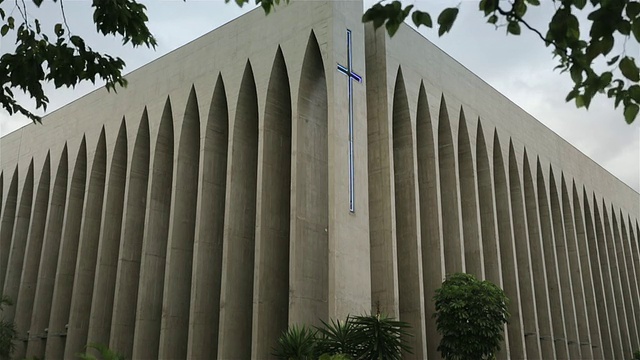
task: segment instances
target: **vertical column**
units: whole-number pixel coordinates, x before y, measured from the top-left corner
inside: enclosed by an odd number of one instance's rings
[[[16,319],[16,325],[20,324],[26,328],[30,329],[29,340],[26,350],[26,357],[39,357],[43,356],[48,333],[47,329],[50,313],[50,309],[59,251],[66,203],[68,183],[68,156],[67,145],[65,144],[58,167],[49,203],[49,208],[45,233],[37,274],[37,279],[33,284],[35,291],[32,313],[25,313],[25,318]],[[18,359],[25,355],[24,349],[19,347],[15,354]]]
[[[3,256],[9,257],[9,251],[5,250],[11,246],[11,242],[13,235],[17,203],[18,171],[17,164],[8,188],[6,199],[3,205],[2,216],[0,224],[0,249],[5,249],[0,251]],[[5,270],[0,270],[0,281],[3,285],[0,288],[4,288],[4,284],[6,271],[6,267]]]
[[[535,359],[541,358],[540,332],[538,327],[536,297],[532,276],[532,267],[527,227],[536,225],[527,223],[524,211],[523,194],[518,166],[512,141],[510,138],[509,145],[509,184],[514,236],[514,245],[516,256],[517,277],[520,289],[520,295],[525,338],[526,351],[528,358]]]
[[[397,74],[393,102],[392,127],[396,225],[399,287],[400,320],[408,322],[411,326],[414,337],[409,339],[414,354],[403,354],[404,358],[424,359],[426,354],[424,314],[422,271],[422,265],[420,239],[418,232],[418,219],[416,199],[416,175],[414,165],[414,153],[412,129],[407,96],[401,69],[399,68]]]
[[[137,133],[128,174],[129,184],[125,191],[126,204],[123,213],[123,223],[117,270],[111,329],[109,347],[126,358],[132,358],[136,308],[133,304],[137,304],[141,256],[144,230],[149,174],[150,146],[150,140],[148,114],[145,106]]]
[[[45,354],[47,358],[59,359],[63,357],[67,331],[66,326],[69,320],[70,303],[75,272],[83,210],[83,204],[85,196],[87,164],[86,140],[83,136],[76,159],[68,195],[57,267],[53,289],[48,326],[48,335]],[[42,354],[41,348],[38,353]]]
[[[633,329],[632,346],[632,351],[636,351],[640,345],[640,340],[638,332],[640,329],[640,294],[638,290],[639,279],[634,266],[632,252],[629,240],[629,234],[627,230],[626,222],[621,210],[619,210],[619,218],[621,229],[621,241],[625,259],[625,267],[628,278],[628,287],[627,289],[629,304],[632,309],[633,316],[630,316],[630,321],[636,325]]]
[[[417,167],[418,173],[420,216],[420,231],[422,258],[424,301],[424,316],[426,335],[427,358],[436,360],[440,355],[437,350],[440,338],[433,315],[435,311],[435,302],[430,301],[435,295],[435,290],[441,287],[444,277],[443,249],[440,220],[440,208],[438,202],[439,189],[438,184],[438,176],[437,157],[433,134],[433,129],[427,96],[423,83],[421,83],[419,91],[417,111]]]
[[[497,132],[498,131],[494,131],[493,152],[493,161],[495,193],[497,217],[498,231],[501,260],[501,269],[505,294],[510,299],[509,310],[511,317],[507,328],[510,354],[511,358],[521,359],[525,357],[526,350],[525,346],[523,326],[523,319],[517,275],[517,270],[515,250],[513,239],[513,230],[511,222],[511,215],[508,185],[501,147]]]
[[[172,110],[170,98],[167,97],[161,117],[156,140],[153,158],[153,165],[148,192],[140,270],[133,349],[133,359],[153,359],[158,358],[160,336],[166,257],[170,218],[171,200],[171,190],[173,186],[173,172],[174,136]]]
[[[258,176],[256,227],[256,257],[254,287],[252,339],[252,357],[266,359],[270,357],[277,344],[278,336],[288,327],[289,279],[290,220],[291,176],[291,96],[287,71],[282,49],[278,48],[272,67],[267,93],[264,115],[264,130],[259,142],[260,150],[258,156]]]
[[[103,126],[100,133],[93,157],[88,186],[86,191],[84,203],[84,212],[82,220],[77,260],[71,298],[71,303],[64,358],[70,359],[83,350],[86,344],[93,290],[93,286],[98,242],[101,226],[106,170],[106,140]]]
[[[258,111],[257,96],[253,72],[249,61],[247,61],[240,86],[230,149],[227,198],[225,216],[222,268],[222,279],[218,359],[237,358],[247,359],[251,357],[252,309],[254,273],[257,169],[258,151]]]
[[[197,230],[194,242],[194,265],[190,315],[189,342],[187,359],[209,359],[213,354],[217,354],[220,302],[223,241],[228,145],[228,131],[229,121],[226,94],[223,79],[219,73],[214,89],[206,126],[203,151],[200,157],[202,173],[199,185],[200,191]],[[288,269],[288,261],[284,266]]]
[[[590,326],[587,315],[584,294],[584,289],[582,281],[582,270],[579,259],[573,213],[573,209],[571,205],[571,200],[568,194],[564,173],[560,179],[562,195],[563,218],[564,222],[566,239],[567,253],[569,261],[569,272],[571,279],[572,292],[574,297],[578,334],[578,339],[581,353],[584,359],[593,357],[589,330]]]
[[[556,358],[556,352],[554,338],[554,334],[551,323],[551,314],[549,300],[549,287],[547,281],[547,261],[544,255],[541,234],[541,226],[538,215],[537,199],[530,166],[530,161],[525,147],[523,157],[523,182],[524,196],[531,261],[531,270],[535,292],[535,306],[537,310],[537,315],[539,330],[539,339],[541,347],[541,357],[545,359]]]
[[[195,87],[192,86],[187,102],[182,123],[178,153],[175,159],[175,181],[172,201],[173,205],[171,219],[170,235],[167,251],[167,270],[165,274],[165,288],[163,294],[163,307],[161,327],[159,358],[174,359],[185,358],[187,354],[191,285],[193,262],[193,251],[195,232],[197,193],[198,185],[200,145],[200,120],[197,97]]]

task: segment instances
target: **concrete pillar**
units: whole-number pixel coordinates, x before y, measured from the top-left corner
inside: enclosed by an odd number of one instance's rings
[[[560,180],[561,194],[563,213],[563,220],[565,228],[566,247],[569,263],[569,271],[576,314],[578,334],[578,339],[582,358],[587,359],[593,359],[589,329],[590,327],[586,310],[586,304],[582,279],[582,270],[579,257],[573,213],[573,209],[571,205],[571,200],[568,194],[564,173]]]
[[[629,231],[629,239],[628,241],[630,246],[629,250],[630,258],[628,263],[633,263],[634,270],[635,274],[635,285],[638,296],[636,299],[640,303],[640,254],[638,250],[639,246],[637,240],[638,238],[634,230],[634,225],[632,219],[628,214],[627,218],[627,222]],[[637,304],[636,309],[636,322],[640,325],[640,304]],[[640,348],[640,339],[638,339],[638,343],[636,344],[636,348]]]
[[[414,166],[415,158],[414,152],[412,124],[404,81],[400,67],[397,73],[393,101],[392,118],[393,160],[395,199],[395,215],[398,263],[400,320],[407,322],[411,325],[413,337],[409,338],[409,343],[413,350],[413,354],[402,354],[405,359],[424,359],[426,354],[425,330],[424,290],[422,280],[422,266],[420,237],[418,230],[418,217],[416,199],[416,175]]]
[[[222,76],[218,75],[213,93],[206,126],[203,149],[200,157],[202,173],[199,184],[198,219],[196,236],[194,242],[194,267],[191,294],[191,304],[188,353],[187,359],[209,359],[213,354],[217,354],[220,302],[223,238],[228,148],[228,132],[229,122],[226,93]]]
[[[636,325],[633,328],[632,347],[633,351],[637,350],[640,343],[640,340],[638,332],[640,331],[640,294],[638,291],[638,285],[640,281],[634,267],[632,253],[629,240],[629,234],[627,231],[626,221],[621,209],[619,212],[619,216],[622,250],[624,251],[625,263],[625,267],[628,279],[627,298],[632,310],[632,315],[629,321]]]
[[[393,186],[391,130],[389,91],[386,64],[386,57],[377,56],[377,52],[384,48],[386,37],[371,29],[366,29],[365,34],[367,56],[366,61],[366,67],[371,70],[367,79],[367,119],[369,191],[368,196],[370,236],[370,257],[371,269],[372,305],[389,316],[399,318],[399,304],[396,237],[393,228],[394,209],[393,202]],[[418,140],[417,145],[422,145]],[[432,147],[429,151],[434,152]]]
[[[126,179],[128,151],[127,146],[127,135],[125,119],[123,117],[116,139],[107,179],[107,185],[105,199],[96,266],[88,335],[88,343],[109,344],[117,268],[119,250],[121,237],[125,188],[127,183]]]
[[[585,218],[586,238],[589,254],[589,261],[591,266],[593,278],[593,285],[599,325],[602,340],[601,345],[603,349],[605,359],[609,359],[614,358],[614,349],[612,339],[613,326],[611,325],[614,320],[609,318],[606,292],[603,278],[604,270],[602,269],[606,264],[600,260],[602,255],[599,252],[596,235],[594,215],[589,204],[589,199],[585,188],[583,186],[583,198]],[[594,205],[594,210],[598,205]]]
[[[259,274],[254,280],[253,318],[252,335],[252,357],[262,359],[272,358],[272,353],[277,344],[278,337],[288,327],[289,277],[291,164],[291,96],[287,71],[282,51],[278,48],[273,64],[268,87],[264,115],[264,125],[259,142],[260,150],[258,154],[258,175],[256,229],[256,253],[255,274]]]
[[[464,240],[464,255],[466,272],[475,276],[479,279],[485,279],[484,268],[484,260],[482,254],[482,245],[479,232],[478,210],[476,188],[475,172],[473,166],[473,158],[465,116],[462,107],[460,113],[458,132],[458,165],[459,170],[458,174],[460,185],[460,204],[463,222],[462,220]]]
[[[435,313],[435,302],[430,300],[435,296],[436,289],[440,288],[444,279],[444,251],[442,242],[440,216],[437,157],[433,134],[433,129],[427,96],[423,83],[421,83],[418,98],[416,123],[417,127],[416,145],[417,149],[417,165],[419,192],[420,235],[422,255],[424,315],[427,353],[426,357],[430,359],[436,359],[441,356],[437,350],[439,343],[440,336],[437,330],[436,322],[432,315]]]
[[[92,298],[98,242],[101,226],[103,202],[105,189],[106,165],[106,141],[104,127],[100,133],[93,157],[88,184],[85,195],[84,206],[84,214],[82,220],[77,260],[72,290],[68,329],[64,353],[64,359],[75,359],[77,353],[82,352],[86,344]]]
[[[51,164],[49,152],[44,162],[35,198],[33,198],[33,166],[29,166],[29,171],[25,180],[13,234],[11,242],[11,250],[7,267],[7,275],[5,279],[2,295],[7,297],[16,304],[3,309],[2,314],[5,321],[14,322],[16,313],[26,306],[32,306],[29,304],[20,305],[19,301],[20,287],[20,281],[24,267],[25,254],[30,260],[26,262],[30,265],[34,259],[36,268],[40,260],[40,256],[47,218],[47,211],[49,207],[49,199],[51,176]],[[23,327],[17,330],[19,338],[26,340],[28,327]]]
[[[512,213],[514,237],[513,239],[516,256],[517,275],[520,291],[520,296],[527,357],[531,359],[537,359],[542,357],[538,321],[535,290],[533,286],[531,254],[530,255],[529,235],[527,231],[528,225],[525,213],[523,191],[520,178],[520,173],[512,141],[510,138],[509,145],[509,164],[508,171],[511,207]]]
[[[140,269],[134,338],[132,359],[154,359],[158,357],[161,323],[167,244],[170,220],[171,198],[171,191],[173,184],[174,137],[172,111],[170,99],[167,97],[158,129],[153,160],[153,168],[150,179],[150,186],[148,190],[145,228]]]
[[[169,239],[167,251],[167,268],[165,272],[165,288],[163,294],[163,307],[160,343],[159,358],[174,359],[185,358],[187,354],[191,286],[196,214],[197,192],[198,186],[200,142],[200,120],[197,97],[195,87],[192,87],[189,95],[184,113],[178,151],[174,166],[175,172],[175,180],[172,201],[172,224],[169,230],[171,235]]]
[[[41,257],[37,273],[37,279],[33,284],[35,292],[32,315],[21,319],[16,318],[16,324],[27,325],[30,334],[26,352],[26,357],[43,357],[48,333],[47,329],[50,315],[50,310],[61,238],[66,205],[68,182],[68,154],[67,145],[65,144],[58,166],[50,199]],[[25,353],[23,348],[18,347],[15,354],[20,359]]]
[[[496,129],[494,132],[493,153],[494,183],[500,253],[501,259],[501,268],[503,283],[503,289],[510,300],[509,308],[510,318],[508,326],[509,348],[511,358],[520,359],[524,359],[526,355],[523,327],[523,318],[518,285],[515,247],[513,240],[513,230],[511,220],[511,216],[508,185],[505,167],[503,160],[502,150]]]
[[[624,248],[622,244],[621,233],[616,212],[611,203],[610,207],[611,211],[611,225],[613,232],[612,240],[615,253],[615,260],[617,267],[617,271],[613,270],[618,275],[618,280],[614,279],[614,285],[619,281],[620,290],[618,294],[620,295],[620,301],[625,314],[624,318],[627,327],[628,345],[628,353],[625,352],[625,357],[631,357],[636,350],[633,345],[636,341],[633,339],[637,339],[637,330],[630,290],[630,286],[627,269],[628,265],[625,258]],[[623,346],[626,339],[623,334]]]
[[[122,230],[118,261],[109,348],[128,358],[132,357],[136,310],[135,304],[137,303],[141,255],[146,211],[149,174],[150,144],[149,123],[147,109],[145,108],[138,128],[128,174],[129,185],[126,189],[126,201],[123,213],[124,222],[122,226]]]
[[[585,301],[588,319],[592,353],[594,359],[604,359],[603,347],[603,343],[598,316],[598,310],[593,286],[594,278],[590,260],[588,242],[586,238],[586,232],[585,223],[583,219],[584,209],[581,205],[576,186],[574,181],[572,185],[573,194],[574,216],[574,220],[576,231],[576,237],[582,276],[582,281],[584,288]]]
[[[567,243],[565,235],[565,229],[563,221],[562,207],[560,201],[560,197],[552,168],[551,166],[549,171],[550,175],[549,185],[550,191],[550,201],[556,254],[562,297],[564,317],[566,332],[566,339],[571,359],[582,359],[581,350],[579,344],[579,340],[575,307],[573,291],[571,283],[571,277],[567,249]]]
[[[16,165],[7,193],[2,212],[2,219],[0,223],[0,247],[2,254],[8,258],[9,254],[8,248],[10,248],[13,235],[17,203],[18,173],[18,166]],[[5,276],[0,275],[0,281],[5,282]],[[6,275],[6,268],[4,272]]]
[[[326,77],[321,52],[313,30],[308,41],[302,66],[297,103],[297,114],[292,115],[296,122],[291,129],[297,129],[292,140],[292,189],[293,187],[290,262],[290,274],[289,324],[320,325],[320,319],[327,321],[329,316],[328,301],[328,251],[329,215],[328,192],[328,106]]]
[[[228,186],[225,216],[222,268],[222,278],[218,359],[247,359],[251,357],[251,347],[254,271],[255,243],[257,167],[258,151],[258,109],[256,88],[251,64],[247,61],[241,83],[236,108],[236,113],[230,146],[231,151],[227,181]]]
[[[622,343],[622,356],[619,358],[626,358],[632,355],[630,336],[630,330],[628,322],[628,314],[625,307],[625,299],[623,293],[621,277],[621,262],[618,262],[617,246],[615,238],[617,234],[617,223],[612,221],[612,217],[615,222],[615,213],[610,218],[604,198],[602,202],[604,228],[611,279],[611,283],[613,287],[613,293],[618,321],[617,324],[620,331],[620,340]]]
[[[83,136],[76,159],[69,189],[59,254],[57,268],[51,296],[50,315],[48,321],[48,336],[46,342],[45,357],[55,359],[63,359],[67,331],[66,326],[69,320],[70,305],[75,272],[83,210],[83,206],[85,195],[87,166],[86,140]],[[42,354],[42,349],[38,349],[38,353]]]
[[[537,160],[537,178],[536,182],[537,192],[537,198],[541,227],[542,249],[545,260],[550,307],[555,348],[557,359],[569,359],[569,351],[567,341],[567,331],[564,319],[564,314],[565,310],[563,304],[562,290],[560,280],[552,216],[550,206],[550,191],[547,191],[543,172],[539,158]]]
[[[553,330],[551,323],[551,316],[547,278],[546,264],[541,235],[541,225],[539,221],[537,199],[529,159],[525,147],[523,157],[523,186],[529,244],[529,248],[531,259],[531,271],[535,293],[535,305],[537,313],[541,351],[541,357],[547,359],[556,358],[556,353]]]
[[[450,122],[444,94],[441,98],[438,128],[438,161],[439,165],[442,226],[442,232],[444,247],[445,264],[446,274],[451,274],[465,271],[464,258],[464,251],[461,239],[460,229],[458,187],[457,185],[458,179],[455,169],[455,148],[454,148]]]

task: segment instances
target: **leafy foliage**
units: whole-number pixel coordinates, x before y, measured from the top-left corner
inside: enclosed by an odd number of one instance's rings
[[[10,359],[11,355],[15,349],[14,340],[16,339],[17,335],[15,324],[13,322],[9,322],[2,319],[0,322],[0,359]],[[12,301],[6,296],[0,296],[0,313],[4,308],[5,306],[9,306],[13,305]]]
[[[328,360],[401,360],[403,351],[408,353],[412,350],[406,343],[406,337],[410,336],[407,330],[410,325],[379,314],[374,315],[347,317],[346,321],[338,321],[332,320],[328,323],[323,322],[323,326],[312,330],[305,327],[292,326],[283,333],[278,340],[278,345],[273,355],[282,360],[307,360],[311,359]]]
[[[638,350],[634,352],[633,356],[634,356],[632,360],[640,360],[640,350]]]
[[[87,352],[77,355],[79,359],[84,360],[96,360],[100,359],[105,360],[125,360],[124,355],[118,353],[111,349],[107,346],[103,344],[98,344],[94,343],[87,346]],[[91,349],[96,350],[100,357],[96,357],[88,353]]]
[[[533,27],[524,19],[529,6],[540,6],[540,0],[515,0],[507,2],[496,0],[478,0],[478,7],[489,23],[497,27],[505,27],[507,34],[520,35],[522,26],[535,33],[547,47],[551,47],[553,56],[559,60],[557,68],[562,72],[568,72],[574,84],[573,88],[566,97],[566,101],[575,101],[576,106],[588,108],[593,98],[598,94],[603,94],[614,100],[614,106],[623,105],[625,120],[629,123],[634,121],[640,109],[640,72],[636,59],[626,54],[624,48],[621,53],[611,54],[616,40],[624,45],[628,42],[640,43],[640,2],[633,0],[589,0],[589,7],[586,0],[554,0],[556,10],[549,23],[546,35]],[[411,19],[417,27],[424,26],[429,28],[433,26],[431,16],[428,12],[414,9],[414,5],[402,6],[402,1],[397,0],[386,3],[377,3],[364,13],[363,22],[372,22],[375,29],[385,25],[389,35],[393,36],[402,22],[411,14]],[[458,13],[457,7],[443,9],[437,19],[439,37],[449,32],[454,24]],[[587,36],[580,33],[580,24],[576,12],[588,12],[590,30]],[[593,65],[598,61],[606,62],[608,68],[604,71],[598,71]],[[614,77],[614,72],[623,75]]]
[[[488,281],[480,281],[470,274],[457,273],[449,277],[436,292],[435,299],[435,313],[437,329],[442,336],[438,349],[445,360],[479,360],[492,358],[500,349],[500,345],[503,339],[503,328],[508,319],[509,315],[507,308],[508,299],[501,289]]]

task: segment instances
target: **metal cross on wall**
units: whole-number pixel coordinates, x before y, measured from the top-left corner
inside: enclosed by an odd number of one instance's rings
[[[355,212],[355,190],[354,147],[353,120],[354,116],[353,111],[353,79],[361,83],[362,81],[362,77],[354,72],[352,70],[352,58],[351,35],[351,30],[347,29],[347,54],[348,58],[346,67],[338,63],[337,66],[338,71],[346,75],[348,79],[348,105],[349,109],[348,114],[348,138],[349,180],[349,209],[351,213]]]

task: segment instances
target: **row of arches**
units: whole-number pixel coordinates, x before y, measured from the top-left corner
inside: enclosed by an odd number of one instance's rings
[[[414,332],[412,358],[439,358],[437,333],[432,299],[446,274],[467,272],[500,285],[511,300],[509,310],[511,316],[500,358],[521,358],[596,359],[629,357],[640,345],[639,333],[640,311],[638,285],[640,274],[638,244],[639,227],[637,221],[555,169],[551,165],[545,170],[539,158],[528,154],[526,146],[520,156],[510,138],[506,148],[501,144],[502,138],[494,130],[492,149],[487,145],[481,119],[477,121],[475,149],[471,146],[467,119],[460,109],[457,143],[454,139],[445,97],[441,96],[438,117],[431,117],[424,84],[420,83],[414,124],[410,113],[402,69],[398,68],[393,94],[391,114],[391,141],[395,218],[395,233],[391,237],[397,244],[398,316],[411,324]],[[372,279],[394,270],[390,266],[381,269],[373,267]],[[372,263],[381,256],[382,248],[372,244]],[[373,302],[385,300],[379,293],[373,293]],[[376,233],[376,224],[372,224],[372,234]]]
[[[15,168],[3,200],[0,228],[0,288],[17,304],[2,311],[4,319],[16,322],[20,339],[15,357],[73,358],[89,343],[105,344],[129,358],[269,358],[278,335],[291,323],[314,322],[328,318],[328,108],[326,76],[318,42],[312,32],[306,47],[296,103],[292,99],[286,62],[281,48],[276,51],[266,94],[264,113],[259,113],[258,96],[251,63],[247,61],[241,80],[236,104],[229,105],[222,74],[215,81],[208,114],[200,115],[202,96],[192,86],[184,110],[175,112],[168,96],[160,119],[151,118],[145,107],[135,133],[127,133],[129,119],[123,119],[114,140],[102,129],[96,144],[88,144],[84,137],[72,164],[66,144],[61,154],[47,154],[38,183],[34,185],[34,161],[29,165],[21,191],[17,190],[21,169]],[[51,169],[51,156],[61,156],[56,170]],[[157,134],[150,134],[150,123],[159,123]],[[230,106],[235,106],[234,119],[230,119]],[[176,140],[176,123],[182,125]],[[207,121],[202,135],[200,121]],[[6,170],[0,174],[0,181],[4,181]],[[183,116],[178,123],[174,114]]]

